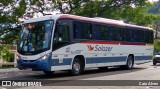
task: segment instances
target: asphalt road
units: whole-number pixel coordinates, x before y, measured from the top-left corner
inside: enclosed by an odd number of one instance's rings
[[[69,75],[66,71],[58,71],[54,73],[54,74],[50,76],[46,75],[42,72],[37,71],[25,70],[20,71],[2,72],[0,74],[0,80],[12,80],[35,81],[42,81],[43,79],[42,86],[44,87],[38,87],[38,89],[81,89],[130,89],[160,89],[160,64],[158,64],[155,66],[152,65],[152,62],[147,63],[134,66],[134,69],[130,70],[126,70],[115,67],[111,67],[107,70],[103,71],[101,71],[95,68],[93,69],[87,70],[82,74],[78,76],[73,76]],[[15,88],[20,89],[33,89],[36,87],[1,87],[0,85],[0,89],[11,89]],[[155,82],[152,84],[158,84],[158,86],[150,85],[146,85],[140,86],[141,85],[146,83],[144,82]],[[139,86],[138,86],[133,84],[139,82]],[[107,85],[104,85],[107,84],[111,84],[106,86]],[[128,84],[129,84],[129,86],[125,86]],[[122,86],[123,84],[124,82],[124,86]],[[103,81],[104,82],[106,83],[104,84]],[[113,85],[116,84],[118,85]]]

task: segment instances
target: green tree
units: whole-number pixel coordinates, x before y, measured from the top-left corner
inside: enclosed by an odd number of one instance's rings
[[[18,36],[17,35],[19,31],[19,30],[20,29],[15,27],[19,27],[19,18],[23,17],[23,15],[25,12],[26,8],[26,4],[25,0],[22,0],[18,2],[18,0],[0,0],[0,5],[1,3],[0,9],[1,7],[0,12],[0,40],[4,41],[7,45],[8,44],[12,43],[13,40],[17,39]]]
[[[20,28],[19,18],[23,17],[23,15],[25,12],[26,8],[26,4],[25,0],[20,0],[22,1],[16,0],[0,0],[0,41],[2,41],[6,44],[4,45],[0,45],[0,59],[4,59],[4,61],[10,61],[10,60],[13,56],[13,55],[10,50],[10,45],[8,44],[11,44],[14,40],[18,39],[18,34],[20,30],[19,26]]]
[[[158,39],[154,41],[154,50],[156,53],[160,51],[160,40]]]
[[[10,46],[8,45],[0,45],[0,50],[1,48],[0,53],[0,59],[4,59],[4,61],[10,61],[10,59],[11,59],[13,55],[9,49]]]
[[[56,4],[54,8],[57,8],[62,13],[73,14],[82,16],[93,17],[101,17],[113,19],[122,20],[126,22],[127,23],[135,24],[139,25],[143,25],[148,26],[153,25],[155,20],[158,19],[157,15],[152,14],[148,13],[148,9],[153,6],[148,0],[56,0],[58,1],[53,0]]]

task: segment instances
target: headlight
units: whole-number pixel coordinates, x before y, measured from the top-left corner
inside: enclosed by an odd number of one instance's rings
[[[16,55],[16,59],[19,60],[21,59],[21,56],[20,55]]]
[[[47,54],[45,55],[41,57],[40,56],[40,60],[44,60],[48,58],[50,55],[51,54]]]

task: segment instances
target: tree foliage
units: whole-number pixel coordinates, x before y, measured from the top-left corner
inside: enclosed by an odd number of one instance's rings
[[[158,17],[160,16],[148,13],[148,9],[153,6],[148,0],[56,0],[58,1],[52,0],[55,4],[56,4],[54,8],[58,9],[61,13],[72,14],[83,16],[92,17],[101,17],[113,19],[122,20],[127,23],[136,24],[138,25],[149,26],[153,25],[155,20],[160,18]]]
[[[12,3],[15,4],[16,1],[19,1],[19,7],[16,7],[11,4],[13,7],[12,21],[17,21],[18,18],[24,18],[26,19],[31,18],[37,13],[44,15],[48,13],[46,12],[51,12],[58,11],[61,13],[69,14],[73,14],[82,16],[93,17],[101,17],[115,19],[119,19],[123,20],[127,22],[132,22],[135,24],[145,25],[152,24],[151,21],[145,23],[143,20],[139,21],[140,19],[138,18],[144,19],[144,20],[149,18],[147,17],[152,17],[150,18],[154,20],[154,16],[147,13],[147,12],[151,5],[151,3],[146,0],[2,0],[2,3],[7,6],[8,5],[10,5],[8,3]],[[7,1],[9,1],[9,2],[7,3]],[[9,10],[8,12],[10,12]],[[15,19],[17,20],[14,20]]]
[[[160,40],[158,39],[154,41],[154,50],[156,53],[160,51]]]
[[[1,38],[0,40],[4,41],[7,45],[8,44],[12,43],[13,40],[17,39],[18,36],[17,35],[19,31],[19,29],[15,27],[19,27],[19,18],[21,18],[25,12],[26,8],[27,8],[26,5],[26,4],[25,0],[0,0],[1,5],[0,14],[0,38]]]
[[[40,15],[44,15],[47,13],[45,12],[50,12],[59,11],[60,13],[67,14],[73,14],[82,16],[93,17],[101,17],[113,19],[122,20],[126,22],[127,23],[149,26],[153,24],[156,19],[160,19],[156,17],[158,16],[148,13],[148,9],[153,5],[147,0],[51,0],[47,2],[44,1],[46,0],[28,0],[29,2],[28,1],[27,13],[25,13],[25,16],[29,18],[32,18],[35,14],[36,13],[42,14]]]
[[[10,52],[12,51],[9,51],[9,47],[11,46],[8,45],[0,45],[0,50],[1,48],[0,53],[0,59],[6,59],[3,61],[10,61],[10,60],[13,56],[14,55]]]

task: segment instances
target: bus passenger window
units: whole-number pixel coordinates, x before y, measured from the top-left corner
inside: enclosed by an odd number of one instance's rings
[[[109,40],[109,26],[97,24],[94,24],[93,27],[93,39],[98,40]]]
[[[133,32],[133,38],[134,42],[144,42],[144,32],[142,30],[138,29],[134,29]]]
[[[110,34],[111,38],[111,41],[123,41],[123,30],[121,28],[115,27],[111,27],[111,31],[110,29],[111,36]]]
[[[153,32],[151,31],[147,31],[149,30],[145,31],[145,42],[148,43],[153,43]]]
[[[77,39],[91,39],[92,38],[91,25],[90,23],[86,22],[74,21],[74,38]]]
[[[131,42],[133,41],[132,36],[132,29],[128,28],[125,28],[124,33],[124,41]]]

